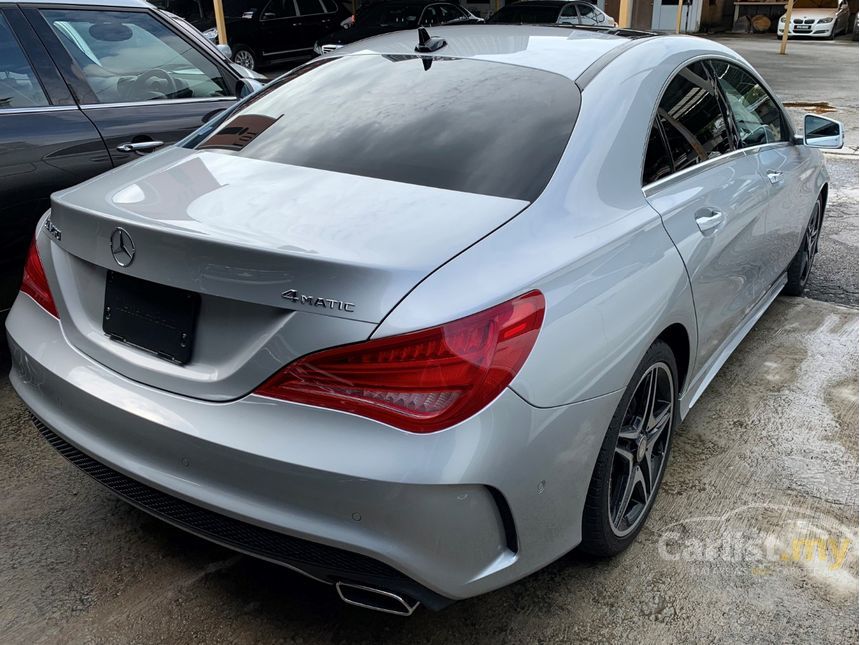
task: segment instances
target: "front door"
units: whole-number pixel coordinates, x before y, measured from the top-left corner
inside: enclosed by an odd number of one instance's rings
[[[28,7],[23,11],[57,63],[69,86],[74,90],[84,114],[98,129],[110,153],[113,164],[118,165],[135,158],[137,153],[117,150],[120,145],[160,142],[166,145],[174,143],[202,125],[207,115],[230,106],[235,100],[235,78],[222,66],[149,10],[124,9],[120,10],[68,8],[57,6],[47,6],[42,8]]]
[[[817,179],[817,166],[804,147],[791,142],[787,116],[752,73],[739,65],[720,60],[712,60],[711,66],[731,112],[737,129],[739,144],[758,165],[760,174],[765,178],[770,194],[767,218],[768,243],[763,252],[765,279],[774,282],[782,274],[798,250],[816,197],[815,186],[810,184]]]
[[[715,82],[704,63],[697,62],[680,71],[669,84],[658,107],[655,128],[647,156],[646,168],[670,167],[670,171],[654,182],[644,177],[647,200],[662,217],[666,229],[684,260],[690,278],[697,315],[699,344],[696,370],[700,369],[719,353],[721,347],[760,300],[768,286],[761,255],[767,241],[766,218],[769,192],[755,159],[736,149],[732,130],[721,105]],[[669,163],[658,164],[651,161],[660,157],[661,145]]]

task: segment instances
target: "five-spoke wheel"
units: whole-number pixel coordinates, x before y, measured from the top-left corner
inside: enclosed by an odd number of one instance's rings
[[[613,458],[608,499],[608,514],[613,531],[619,536],[625,536],[635,529],[644,517],[644,512],[655,492],[666,460],[667,446],[674,409],[674,382],[669,366],[664,363],[656,363],[643,375],[629,404],[619,431]]]
[[[672,435],[678,420],[677,402],[679,383],[675,354],[664,340],[657,340],[649,347],[620,399],[603,441],[593,473],[584,508],[581,550],[600,556],[609,556],[621,552],[632,542],[643,525],[654,503],[669,457]]]

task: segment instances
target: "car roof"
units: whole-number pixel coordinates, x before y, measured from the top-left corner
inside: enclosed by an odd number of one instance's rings
[[[597,61],[607,62],[641,40],[673,38],[649,32],[598,27],[485,24],[427,28],[429,35],[445,39],[447,45],[433,52],[434,57],[463,58],[509,63],[557,73],[575,80]],[[328,56],[355,55],[373,53],[387,55],[416,55],[417,30],[398,31],[358,41],[337,50]]]
[[[88,7],[92,6],[103,7],[136,8],[154,8],[152,4],[144,0],[14,0],[14,4],[24,5],[37,4],[61,6],[69,5],[74,6]]]

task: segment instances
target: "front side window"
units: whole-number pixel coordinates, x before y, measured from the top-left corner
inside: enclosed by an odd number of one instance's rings
[[[0,12],[0,112],[4,109],[48,106],[48,100],[41,86],[20,45],[11,30],[4,16]]]
[[[435,59],[428,67],[426,58],[411,55],[365,55],[317,60],[271,83],[216,127],[206,139],[192,138],[185,145],[248,158],[438,188],[531,201],[542,192],[553,173],[571,136],[579,103],[579,92],[574,82],[554,73],[501,63],[466,59]]]
[[[583,3],[577,5],[580,15],[584,17],[596,18],[593,6],[589,4]]]
[[[216,97],[232,95],[217,67],[187,41],[148,13],[116,11],[45,9],[42,14],[64,47],[83,73],[83,78],[100,103],[134,102],[153,100]]]
[[[733,149],[727,124],[719,103],[715,86],[702,62],[697,62],[681,70],[669,84],[658,106],[657,117],[665,134],[675,171],[679,171],[729,152]]]
[[[272,0],[266,7],[262,14],[262,20],[271,20],[285,18],[293,18],[297,16],[294,0]]]
[[[737,126],[741,147],[748,147],[787,140],[780,109],[763,87],[747,72],[735,65],[714,59],[711,64],[718,82],[725,95]]]

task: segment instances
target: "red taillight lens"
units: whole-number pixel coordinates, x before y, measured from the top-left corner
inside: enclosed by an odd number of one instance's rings
[[[59,319],[59,317],[46,277],[44,269],[38,253],[35,238],[31,243],[25,264],[23,278],[20,291],[28,295],[50,314]]]
[[[300,358],[269,379],[255,392],[259,395],[345,411],[377,420],[410,432],[426,433],[452,426],[477,412],[490,402],[509,384],[526,360],[537,338],[544,314],[545,300],[540,291],[532,291],[507,302],[465,318],[430,329],[334,348]]]

